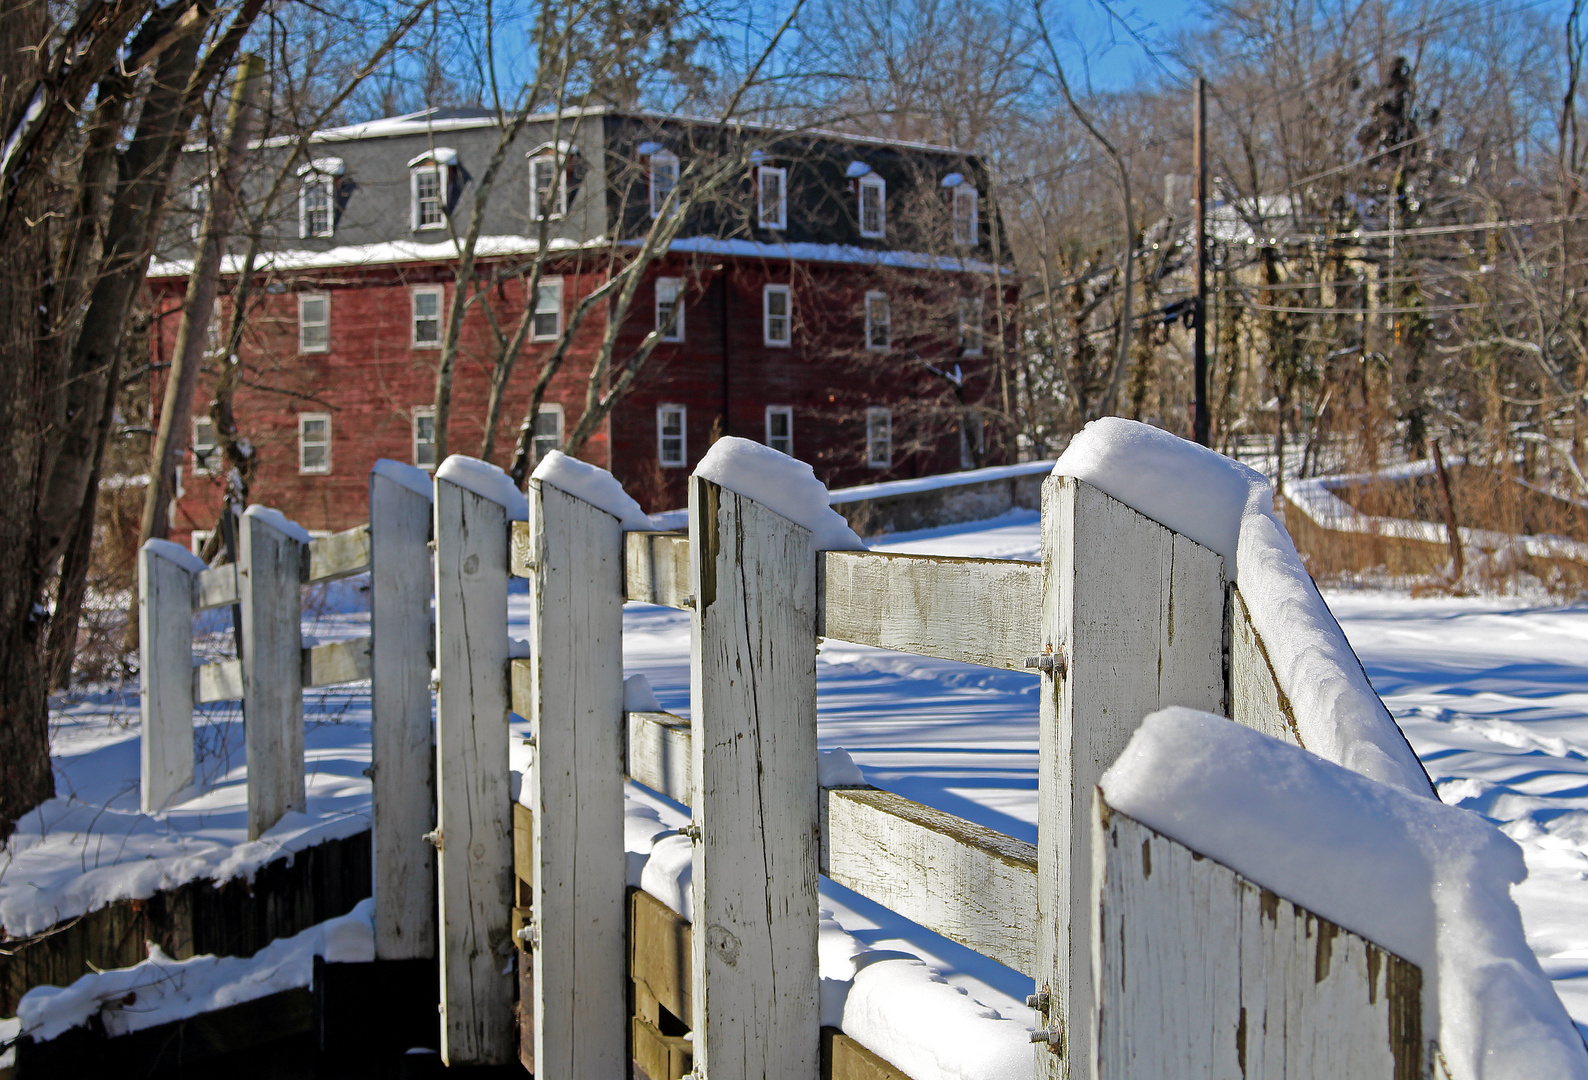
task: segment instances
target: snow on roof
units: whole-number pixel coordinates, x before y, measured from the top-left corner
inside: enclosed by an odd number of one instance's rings
[[[846,177],[853,179],[866,175],[872,171],[871,166],[865,162],[856,160],[851,162],[846,170]]]
[[[747,240],[709,237],[693,237],[674,241],[669,247],[670,252],[765,258],[801,262],[828,262],[992,274],[999,269],[992,264],[973,259],[919,252],[876,250],[841,244],[823,244],[807,242],[765,243]],[[1002,268],[1002,274],[1014,273],[1010,268]]]
[[[321,174],[334,176],[343,175],[345,171],[344,159],[333,157],[314,159],[298,168],[297,175],[302,176],[312,172]]]
[[[437,164],[453,165],[458,163],[458,152],[452,147],[434,147],[408,160],[408,167],[412,168],[423,163],[430,162]]]
[[[260,253],[256,259],[254,272],[263,273],[331,268],[362,267],[406,263],[446,262],[458,258],[461,246],[450,239],[430,244],[408,241],[392,241],[363,245],[344,245],[322,251],[292,250]],[[483,257],[534,254],[539,248],[535,239],[519,236],[481,236],[476,243],[476,256]],[[191,272],[192,260],[152,261],[147,276],[151,279],[183,278]],[[572,240],[554,238],[548,244],[548,251],[575,250],[583,246],[598,246],[607,242],[600,238],[584,245]],[[241,273],[243,256],[229,253],[222,261],[221,274]]]
[[[1424,1037],[1435,1036],[1452,1075],[1472,1080],[1531,1077],[1588,1078],[1588,1052],[1529,945],[1510,887],[1528,876],[1518,845],[1478,815],[1361,776],[1297,747],[1209,713],[1175,707],[1149,715],[1099,783],[1111,806],[1301,906],[1420,966],[1424,975]]]

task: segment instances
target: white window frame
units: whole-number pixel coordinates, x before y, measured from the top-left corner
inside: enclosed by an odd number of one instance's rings
[[[679,172],[679,158],[665,149],[649,155],[648,185],[650,213],[653,218],[659,216],[661,205],[670,191],[677,187]],[[670,182],[659,189],[656,178],[664,166],[669,170],[671,178]]]
[[[535,310],[531,314],[531,341],[554,341],[559,339],[562,333],[564,300],[563,285],[564,278],[558,276],[542,278],[537,285],[537,290],[552,290],[556,293],[556,329],[550,333],[542,333],[539,326],[539,303],[540,295],[538,291],[533,299]]]
[[[966,181],[951,189],[954,243],[974,248],[979,242],[979,193],[975,186]],[[968,215],[961,215],[961,200],[968,201]]]
[[[535,222],[544,219],[558,220],[565,216],[567,208],[566,157],[561,158],[555,153],[541,153],[529,157],[530,219]],[[549,189],[551,196],[549,209],[540,205],[541,190],[536,173],[543,164],[548,164],[553,172],[553,179]]]
[[[962,356],[979,356],[983,355],[985,327],[984,299],[980,296],[961,296],[958,300],[959,323],[958,338]]]
[[[792,406],[776,405],[767,405],[765,411],[765,441],[767,446],[793,457],[794,444],[793,431],[793,410]],[[776,445],[773,429],[773,417],[784,418],[786,434],[780,439],[787,444],[786,448]]]
[[[190,204],[194,215],[190,230],[192,239],[197,240],[201,239],[203,228],[203,220],[209,204],[209,182],[207,179],[193,185],[190,191]]]
[[[215,466],[218,462],[215,457],[220,449],[212,418],[207,415],[196,415],[191,418],[192,431],[190,444],[193,460],[193,475],[198,476],[215,475]],[[207,443],[200,441],[200,426],[209,428],[209,435]],[[208,453],[201,453],[201,449],[207,446]]]
[[[449,178],[447,165],[433,163],[415,166],[410,169],[411,206],[411,226],[413,231],[444,229],[446,225]],[[437,183],[437,193],[434,198],[438,218],[431,222],[424,221],[423,206],[419,190],[419,180],[422,175],[435,176]],[[431,201],[427,196],[423,202]]]
[[[892,348],[891,331],[891,307],[886,293],[879,291],[868,291],[865,295],[864,308],[865,330],[865,342],[867,350],[876,351],[886,351]],[[879,322],[873,319],[874,302],[880,302],[883,318]],[[883,332],[884,340],[880,343],[875,340],[875,330],[880,326]]]
[[[299,474],[327,475],[332,471],[332,418],[330,413],[298,413],[298,442]],[[323,420],[325,436],[323,443],[305,443],[304,435],[306,423]],[[324,446],[324,463],[319,466],[305,465],[305,449],[313,446]]]
[[[661,340],[671,342],[683,342],[685,337],[684,318],[685,279],[673,277],[660,277],[655,280],[655,325],[658,330],[662,330]],[[663,295],[669,288],[673,290],[673,298],[672,305],[674,313],[671,332],[666,331],[663,313]]]
[[[786,284],[765,284],[763,288],[763,342],[765,346],[785,348],[791,346],[792,334],[792,299],[791,286]],[[784,296],[784,315],[774,316],[771,311],[771,298],[775,293]],[[774,317],[783,319],[783,336],[781,340],[774,338],[772,334],[772,321]]]
[[[540,416],[556,416],[556,445],[550,449],[561,449],[565,433],[565,411],[563,405],[556,403],[542,403],[537,410],[535,429],[531,431],[531,446],[534,461],[538,463],[544,456],[540,446],[541,440],[548,437],[538,431]]]
[[[415,467],[428,471],[434,471],[438,464],[434,460],[436,445],[434,421],[436,412],[433,405],[428,406],[417,406],[412,410],[411,423],[411,459]],[[420,422],[423,418],[431,421],[430,437],[428,441],[432,459],[429,463],[421,462],[420,457],[420,448],[424,443],[420,434]]]
[[[687,406],[680,404],[663,404],[657,406],[657,438],[658,462],[661,468],[687,468],[688,453],[687,448]],[[679,451],[676,458],[669,458],[666,452],[665,422],[668,414],[676,414],[678,418],[678,435]]]
[[[891,468],[892,456],[891,408],[883,407],[869,407],[866,412],[866,443],[865,450],[868,468],[877,469]],[[887,451],[884,457],[878,457],[874,452],[879,442],[876,432],[879,421],[883,426],[883,432],[880,441]]]
[[[190,550],[193,555],[199,556],[214,530],[193,529],[190,533]]]
[[[884,239],[886,235],[886,182],[882,177],[872,174],[860,177],[857,193],[857,210],[861,236],[867,238]],[[877,192],[877,228],[868,230],[866,219],[866,195],[869,189]]]
[[[330,307],[330,294],[323,292],[305,292],[297,294],[298,312],[298,350],[300,354],[315,353],[323,353],[329,351]],[[319,300],[324,302],[324,318],[318,322],[306,322],[304,314],[305,301]],[[305,330],[317,326],[324,330],[324,340],[318,344],[306,342]]]
[[[298,203],[300,238],[328,238],[334,236],[335,226],[335,180],[334,176],[312,172],[301,179],[299,190]],[[308,199],[310,191],[317,188],[323,192],[325,199],[325,227],[323,231],[311,231],[310,226]]]
[[[762,165],[757,167],[756,184],[757,221],[760,227],[778,230],[785,230],[787,226],[787,168]],[[775,217],[767,217],[766,180],[773,176],[777,177],[778,195]]]
[[[410,291],[410,317],[411,347],[425,349],[440,348],[442,344],[445,294],[443,285],[415,286]],[[418,310],[418,299],[421,295],[434,296],[436,300],[436,311],[434,317],[436,328],[435,340],[421,340],[418,335],[418,328],[421,316]]]

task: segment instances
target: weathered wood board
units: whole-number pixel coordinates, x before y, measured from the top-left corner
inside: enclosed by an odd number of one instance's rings
[[[193,782],[193,729],[194,683],[191,672],[193,632],[191,600],[198,574],[162,556],[156,547],[145,547],[138,552],[139,656],[142,687],[140,702],[141,737],[140,741],[141,807],[147,814],[164,808],[172,797]]]
[[[236,564],[224,564],[208,568],[195,576],[191,603],[193,612],[239,603],[239,589],[238,568]]]
[[[432,499],[377,471],[370,473],[369,524],[365,556],[371,571],[371,632],[368,657],[371,686],[371,765],[376,909],[374,917],[377,960],[429,959],[436,954],[436,889],[435,850],[423,837],[435,824],[435,757],[433,729],[433,701],[429,678],[434,640],[430,609],[433,579],[429,546],[433,516]]]
[[[1231,584],[1228,591],[1229,661],[1228,716],[1237,722],[1294,745],[1302,745],[1291,704],[1279,686],[1264,644],[1252,626],[1249,611],[1238,588]]]
[[[333,580],[368,570],[371,566],[372,524],[365,524],[313,540],[308,547],[305,583],[315,583]],[[377,527],[390,523],[376,521],[372,511],[372,523]],[[371,474],[373,484],[378,474]]]
[[[1041,564],[991,559],[975,559],[865,552],[823,552],[818,579],[819,612],[817,633],[823,637],[997,668],[1022,669],[1027,657],[1039,651],[1042,578]]]
[[[448,1065],[504,1065],[515,1061],[511,921],[513,890],[512,819],[508,760],[507,519],[501,505],[439,477],[435,489],[436,656],[440,679],[436,730],[438,919],[441,930],[440,968],[443,1060]]]
[[[689,541],[686,533],[670,533],[629,532],[625,537],[625,559],[624,590],[626,600],[682,609],[689,594]]]
[[[1036,970],[1034,918],[1037,907],[1037,859],[1035,846],[875,787],[825,790],[826,815],[821,869],[833,880],[930,929],[1026,974]]]
[[[646,994],[679,1019],[688,1023],[693,1014],[691,925],[651,894],[635,889],[630,893],[629,976]]]
[[[692,796],[692,758],[689,721],[669,713],[629,712],[626,716],[626,770],[631,779],[686,805]]]
[[[1040,701],[1037,984],[1050,987],[1053,1003],[1047,1015],[1050,1044],[1038,1052],[1038,1076],[1056,1080],[1084,1076],[1072,1064],[1091,1060],[1094,1018],[1090,941],[1095,913],[1092,898],[1092,790],[1147,714],[1175,704],[1218,712],[1224,701],[1223,653],[1224,583],[1222,558],[1084,483],[1067,477],[1052,477],[1043,484],[1043,559],[1046,575],[1041,644],[1063,654],[1068,670],[1043,674]]]
[[[242,676],[245,714],[249,839],[258,839],[288,811],[306,808],[302,691],[301,604],[301,574],[305,545],[293,535],[281,530],[267,517],[246,512],[240,520],[241,537],[238,573],[242,616]]]
[[[529,494],[531,551],[531,724],[535,739],[534,766],[524,778],[534,829],[532,917],[534,921],[535,1055],[537,1074],[553,1077],[620,1076],[625,1070],[623,1040],[625,988],[626,875],[623,810],[622,526],[617,518],[547,482],[531,481]]]
[[[301,687],[307,689],[371,679],[371,636],[311,646],[301,650],[300,666]],[[192,692],[194,700],[201,703],[241,699],[244,695],[241,660],[231,659],[208,664],[192,669]]]
[[[816,556],[810,532],[752,501],[696,475],[690,481],[690,546],[692,595],[691,701],[694,792],[690,802],[698,832],[693,868],[693,913],[702,933],[693,936],[695,1063],[711,1080],[814,1080],[819,1071],[817,946],[819,833],[816,743]]]
[[[1241,1077],[1245,1080],[1418,1080],[1425,1075],[1422,1029],[1422,974],[1416,966],[1249,881],[1232,870],[1107,807],[1099,792],[1095,799],[1093,895],[1098,914],[1092,933],[1098,1021],[1094,1075],[1100,1080],[1162,1080],[1166,1077]]]

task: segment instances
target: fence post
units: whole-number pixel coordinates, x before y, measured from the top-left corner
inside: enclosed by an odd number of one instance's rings
[[[535,1072],[550,1079],[626,1075],[626,872],[623,851],[623,730],[622,623],[624,547],[622,527],[614,516],[545,482],[530,482],[532,628],[534,765],[527,780],[534,821],[533,920],[538,937],[533,948]]]
[[[306,809],[302,688],[301,589],[308,535],[276,512],[255,505],[242,515],[238,576],[242,618],[242,662],[247,773],[249,839],[258,839],[288,811]]]
[[[435,479],[436,656],[439,679],[436,728],[438,913],[441,929],[440,974],[443,1062],[449,1066],[511,1064],[515,1059],[511,924],[513,859],[510,772],[508,762],[508,512],[500,503],[452,481],[442,471]]]
[[[435,761],[432,730],[430,597],[433,582],[428,544],[432,517],[432,479],[422,469],[383,459],[371,471],[369,492],[371,580],[371,767],[373,810],[372,841],[375,908],[375,954],[381,960],[426,958],[434,956],[436,888],[434,850],[422,837],[434,825]]]
[[[1052,1080],[1080,1080],[1094,1075],[1095,1017],[1091,945],[1095,913],[1092,894],[1092,793],[1103,772],[1115,761],[1146,714],[1175,704],[1217,712],[1224,698],[1223,658],[1224,574],[1222,557],[1149,519],[1093,487],[1069,477],[1051,477],[1044,483],[1042,517],[1044,593],[1040,650],[1061,653],[1065,663],[1044,674],[1040,705],[1037,982],[1051,995],[1047,1013],[1049,1041],[1037,1047],[1037,1075]]]
[[[164,808],[174,795],[193,782],[193,713],[192,622],[196,556],[190,564],[175,557],[188,554],[163,542],[150,541],[138,553],[139,621],[139,657],[142,688],[140,703],[141,735],[141,809],[149,814]]]
[[[716,1080],[815,1080],[820,1065],[817,948],[819,842],[815,694],[816,557],[811,533],[751,500],[696,475],[690,479],[690,577],[693,594],[691,662],[694,857],[692,946],[694,1073]]]

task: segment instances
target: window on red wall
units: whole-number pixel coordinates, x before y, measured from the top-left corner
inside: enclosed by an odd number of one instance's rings
[[[687,456],[686,407],[682,405],[660,405],[657,410],[658,458],[660,465],[665,468],[681,468],[686,466]]]

